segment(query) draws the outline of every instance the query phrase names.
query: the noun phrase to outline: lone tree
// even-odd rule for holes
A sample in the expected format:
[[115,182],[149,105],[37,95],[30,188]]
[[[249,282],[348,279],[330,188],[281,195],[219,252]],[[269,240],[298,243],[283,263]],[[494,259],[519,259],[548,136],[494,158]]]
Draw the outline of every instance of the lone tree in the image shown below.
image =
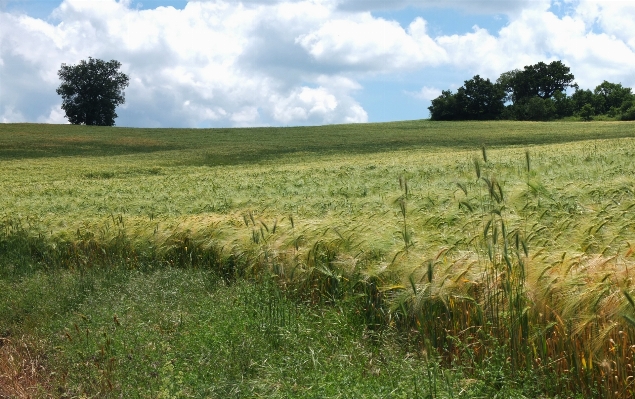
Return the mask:
[[75,124],[106,126],[113,126],[116,116],[115,107],[125,102],[123,89],[129,85],[129,79],[127,75],[118,71],[122,64],[114,59],[108,62],[90,57],[87,61],[83,60],[77,65],[70,65],[62,64],[58,74],[62,82],[56,91],[63,98],[62,107],[70,123]]

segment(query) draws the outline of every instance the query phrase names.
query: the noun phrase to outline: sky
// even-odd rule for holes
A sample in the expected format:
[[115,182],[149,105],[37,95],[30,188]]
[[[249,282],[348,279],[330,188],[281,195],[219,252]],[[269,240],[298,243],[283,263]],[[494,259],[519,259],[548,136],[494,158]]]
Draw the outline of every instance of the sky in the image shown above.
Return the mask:
[[635,0],[255,0],[233,1],[211,0],[0,0],[0,122],[67,123],[56,89],[60,83],[57,73],[63,63],[71,66],[89,57],[122,62],[121,70],[131,78],[125,93],[126,103],[117,108],[116,126],[145,127],[192,127],[289,126],[396,121],[428,118],[430,101],[448,89],[455,90],[476,74],[494,81],[501,73],[539,62],[561,61],[571,68],[579,87],[592,89],[604,80],[635,89]]

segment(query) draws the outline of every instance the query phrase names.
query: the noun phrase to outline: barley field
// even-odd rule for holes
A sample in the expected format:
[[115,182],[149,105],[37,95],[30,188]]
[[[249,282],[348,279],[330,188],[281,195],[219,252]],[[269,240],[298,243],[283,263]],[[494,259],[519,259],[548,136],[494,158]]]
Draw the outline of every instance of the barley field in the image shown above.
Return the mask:
[[635,124],[628,122],[435,122],[425,121],[287,128],[215,129],[132,129],[58,125],[0,124],[0,397],[439,397],[589,397],[628,398],[635,395],[635,292],[630,274],[635,266]]

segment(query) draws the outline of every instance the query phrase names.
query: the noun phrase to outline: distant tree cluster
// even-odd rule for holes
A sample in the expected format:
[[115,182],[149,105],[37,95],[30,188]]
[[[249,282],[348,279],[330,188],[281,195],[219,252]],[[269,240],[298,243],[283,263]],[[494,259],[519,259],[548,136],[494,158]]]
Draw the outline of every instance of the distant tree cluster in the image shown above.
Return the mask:
[[[606,81],[596,87],[594,91],[580,89],[574,81],[574,77],[569,68],[560,61],[554,61],[549,64],[543,62],[503,73],[494,83],[477,75],[466,81],[455,93],[445,89],[440,96],[433,100],[429,108],[432,120],[490,120],[503,119],[537,121],[544,121],[570,117],[578,117],[587,121],[599,116],[621,120],[635,120],[635,96],[630,89],[619,84]],[[567,95],[567,88],[576,89],[571,95]]]

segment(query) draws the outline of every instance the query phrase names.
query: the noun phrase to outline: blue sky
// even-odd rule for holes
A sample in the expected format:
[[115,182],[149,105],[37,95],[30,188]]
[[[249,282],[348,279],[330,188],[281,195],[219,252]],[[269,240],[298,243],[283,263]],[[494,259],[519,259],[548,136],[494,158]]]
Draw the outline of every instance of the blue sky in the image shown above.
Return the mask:
[[444,89],[456,89],[476,74],[495,80],[500,73],[541,61],[561,60],[570,67],[581,87],[592,89],[604,80],[635,87],[635,2],[627,0],[391,0],[248,0],[242,1],[128,0],[0,0],[0,122],[66,123],[55,88],[60,84],[56,73],[62,63],[74,64],[88,57],[119,60],[130,79],[125,105],[118,107],[117,126],[178,127],[277,126],[386,121],[427,118],[430,101]]

